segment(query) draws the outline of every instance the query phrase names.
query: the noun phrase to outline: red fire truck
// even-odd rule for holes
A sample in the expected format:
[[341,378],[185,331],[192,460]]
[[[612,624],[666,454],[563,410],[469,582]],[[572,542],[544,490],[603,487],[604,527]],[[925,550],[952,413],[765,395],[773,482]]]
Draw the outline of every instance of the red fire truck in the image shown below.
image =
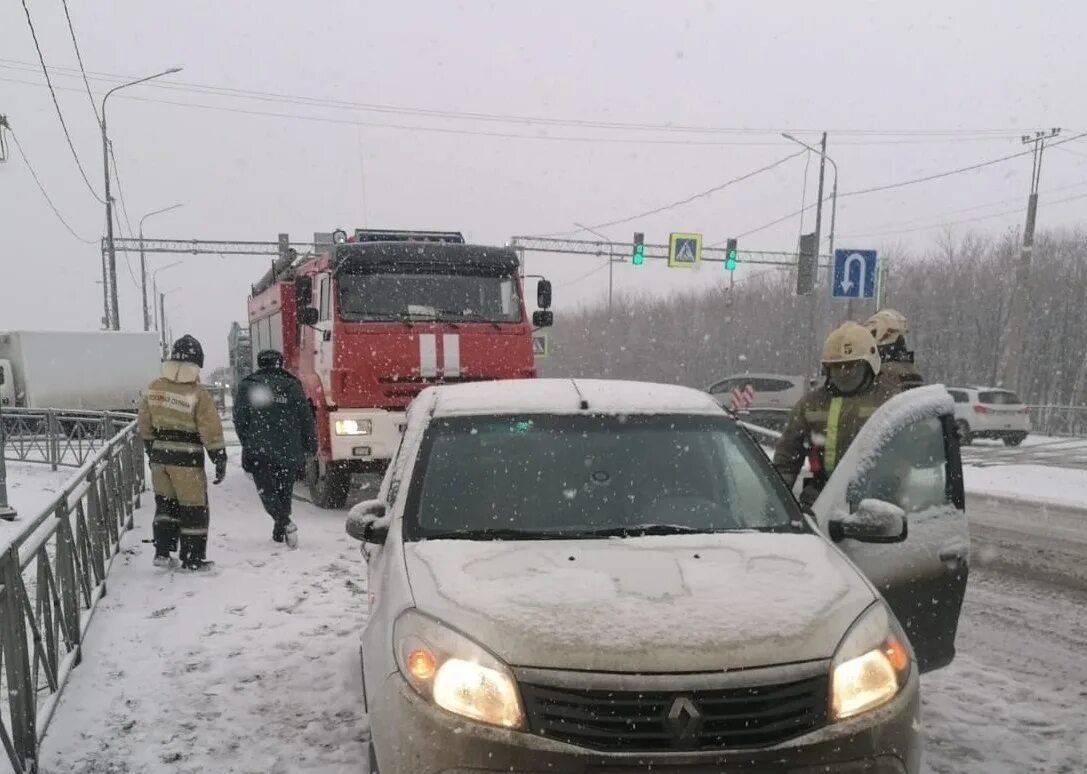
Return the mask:
[[283,351],[286,367],[302,381],[316,417],[319,452],[307,465],[306,478],[314,502],[325,508],[343,507],[354,473],[382,474],[399,445],[406,406],[427,385],[536,376],[532,331],[552,324],[550,283],[541,279],[537,286],[537,312],[527,317],[518,255],[512,249],[465,244],[461,233],[357,230],[352,236],[337,230],[306,256],[285,252],[253,288],[248,305],[252,356],[267,348]]

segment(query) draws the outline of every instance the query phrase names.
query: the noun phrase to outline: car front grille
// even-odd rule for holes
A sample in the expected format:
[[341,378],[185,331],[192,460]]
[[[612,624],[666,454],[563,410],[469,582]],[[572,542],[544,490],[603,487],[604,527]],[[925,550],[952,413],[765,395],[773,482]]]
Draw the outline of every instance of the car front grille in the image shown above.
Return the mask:
[[719,750],[771,746],[824,725],[827,717],[827,676],[821,676],[775,684],[682,692],[585,690],[521,684],[531,731],[537,735],[596,750],[639,752],[679,750]]

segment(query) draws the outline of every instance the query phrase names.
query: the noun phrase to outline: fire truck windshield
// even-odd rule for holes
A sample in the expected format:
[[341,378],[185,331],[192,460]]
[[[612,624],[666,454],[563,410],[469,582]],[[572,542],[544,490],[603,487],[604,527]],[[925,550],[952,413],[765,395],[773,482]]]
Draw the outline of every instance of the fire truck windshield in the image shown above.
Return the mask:
[[346,321],[421,320],[478,321],[498,323],[516,323],[522,320],[519,284],[515,276],[486,273],[472,274],[446,272],[409,273],[399,270],[394,273],[341,274],[337,277],[339,317]]

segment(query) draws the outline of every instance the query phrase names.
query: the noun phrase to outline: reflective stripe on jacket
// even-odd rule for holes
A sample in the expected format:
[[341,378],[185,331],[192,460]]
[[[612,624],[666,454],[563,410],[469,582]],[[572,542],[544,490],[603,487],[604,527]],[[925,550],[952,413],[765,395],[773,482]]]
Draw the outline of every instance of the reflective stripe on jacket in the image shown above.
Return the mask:
[[143,440],[151,443],[149,463],[187,467],[203,467],[205,450],[210,453],[226,449],[222,426],[211,395],[199,383],[199,369],[192,364],[166,360],[162,366],[162,375],[151,384],[140,403],[138,417],[140,433]]

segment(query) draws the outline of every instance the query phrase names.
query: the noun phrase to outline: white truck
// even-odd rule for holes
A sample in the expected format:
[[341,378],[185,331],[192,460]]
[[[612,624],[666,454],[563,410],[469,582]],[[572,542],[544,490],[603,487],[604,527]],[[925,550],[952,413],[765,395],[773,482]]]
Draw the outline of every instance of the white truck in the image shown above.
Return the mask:
[[156,333],[105,331],[61,332],[41,331],[0,332],[0,401],[4,407],[50,408],[76,410],[135,411],[142,392],[157,374],[161,355]]

